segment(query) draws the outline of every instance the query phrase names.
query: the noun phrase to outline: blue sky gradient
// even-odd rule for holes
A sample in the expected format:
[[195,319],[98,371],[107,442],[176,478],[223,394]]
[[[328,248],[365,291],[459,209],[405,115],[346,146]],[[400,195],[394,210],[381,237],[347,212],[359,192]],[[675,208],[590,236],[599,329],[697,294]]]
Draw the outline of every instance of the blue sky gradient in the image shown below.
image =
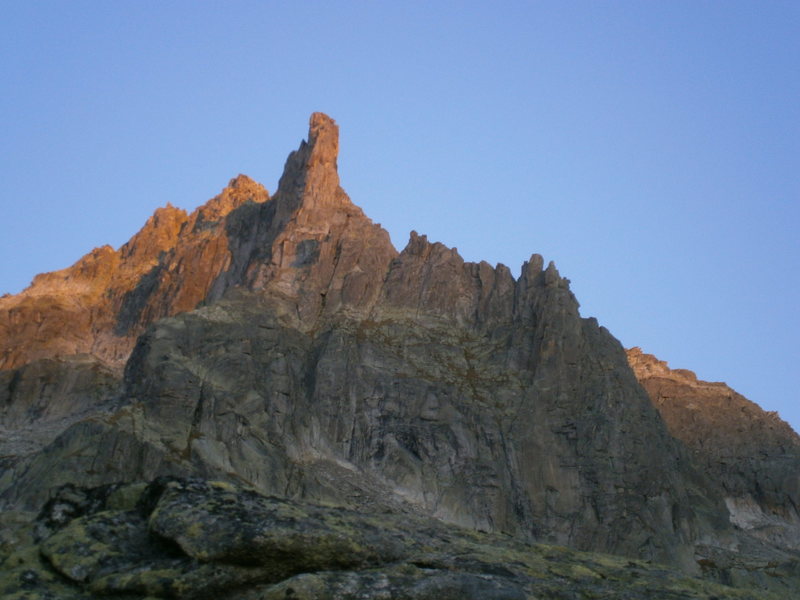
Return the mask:
[[4,216],[0,239],[0,292],[18,293],[36,273],[64,268],[97,245],[125,243],[156,208],[169,202],[190,210],[214,195],[237,173],[246,173],[274,192],[286,156],[306,134],[308,114],[321,109],[341,125],[340,176],[349,196],[403,248],[412,228],[459,250],[465,259],[507,264],[515,274],[532,252],[540,253],[570,279],[584,316],[594,316],[627,346],[636,345],[677,367],[693,369],[702,379],[722,381],[800,428],[797,391],[800,288],[800,4],[794,1],[532,2],[161,2],[4,2],[0,8],[0,203]]

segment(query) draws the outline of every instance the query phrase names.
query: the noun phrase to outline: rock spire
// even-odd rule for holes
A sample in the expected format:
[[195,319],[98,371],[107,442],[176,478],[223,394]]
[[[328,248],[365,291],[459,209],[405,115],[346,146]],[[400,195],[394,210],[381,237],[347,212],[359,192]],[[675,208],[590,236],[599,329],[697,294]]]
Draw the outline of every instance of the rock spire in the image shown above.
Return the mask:
[[309,123],[308,140],[302,142],[298,150],[291,153],[287,159],[276,197],[280,205],[278,209],[283,215],[287,215],[301,206],[309,210],[351,203],[340,186],[337,165],[339,142],[339,129],[333,119],[320,112],[316,112],[311,115]]

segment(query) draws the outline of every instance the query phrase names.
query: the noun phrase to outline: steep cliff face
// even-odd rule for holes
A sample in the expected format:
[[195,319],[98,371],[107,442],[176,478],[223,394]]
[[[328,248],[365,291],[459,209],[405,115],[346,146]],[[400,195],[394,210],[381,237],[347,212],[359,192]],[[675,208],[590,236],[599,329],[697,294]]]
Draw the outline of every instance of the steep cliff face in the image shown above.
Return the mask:
[[699,381],[693,372],[681,369],[671,370],[667,364],[636,348],[627,351],[628,359],[637,377],[650,396],[673,436],[685,443],[691,451],[695,462],[720,488],[735,525],[769,541],[800,550],[800,437],[775,413],[766,412],[724,384]]
[[[673,437],[629,367],[623,348],[596,320],[581,318],[567,280],[535,254],[515,279],[507,267],[464,262],[457,252],[413,232],[405,249],[397,253],[384,230],[372,223],[341,189],[337,172],[338,130],[333,120],[317,112],[311,119],[308,140],[289,156],[277,193],[268,201],[264,189],[241,176],[219,197],[188,217],[169,208],[119,251],[100,250],[92,276],[78,267],[45,277],[19,297],[5,299],[6,339],[20,341],[4,350],[11,382],[30,358],[84,352],[113,365],[127,356],[134,336],[150,323],[127,360],[122,384],[93,405],[93,413],[74,422],[40,451],[12,461],[0,478],[0,500],[8,506],[35,508],[56,485],[78,482],[88,486],[148,480],[160,475],[196,475],[237,481],[274,495],[433,516],[466,527],[662,561],[698,572],[708,546],[727,554],[739,543],[718,485],[696,470],[683,444]],[[40,299],[39,319],[52,335],[25,346],[25,336],[42,331],[30,322],[32,301]],[[91,316],[62,325],[61,305],[79,314],[87,306]],[[54,281],[79,291],[47,295]],[[772,562],[790,561],[788,555],[764,550]],[[34,401],[15,389],[7,397]],[[8,414],[28,414],[17,405]]]
[[86,417],[109,403],[119,390],[120,374],[89,355],[75,355],[66,358],[39,359],[14,370],[0,371],[0,467],[13,463],[20,457],[34,452],[49,442],[69,425]]

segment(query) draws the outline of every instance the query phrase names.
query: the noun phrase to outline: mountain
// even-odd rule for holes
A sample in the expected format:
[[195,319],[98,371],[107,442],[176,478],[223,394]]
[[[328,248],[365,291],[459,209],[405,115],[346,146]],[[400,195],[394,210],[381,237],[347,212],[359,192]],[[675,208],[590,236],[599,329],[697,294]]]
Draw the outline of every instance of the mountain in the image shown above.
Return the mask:
[[[4,539],[19,540],[25,529],[14,521],[71,489],[104,490],[172,476],[173,481],[218,480],[291,501],[341,506],[363,515],[382,511],[407,517],[412,532],[425,529],[416,519],[434,518],[448,526],[510,537],[520,544],[539,542],[657,562],[727,584],[785,591],[800,583],[796,538],[798,473],[797,437],[786,425],[751,408],[696,420],[691,405],[708,399],[700,382],[680,388],[678,372],[646,367],[649,358],[626,350],[594,319],[582,319],[567,280],[534,253],[515,279],[507,266],[465,262],[457,252],[414,232],[401,253],[393,247],[386,232],[367,218],[341,188],[337,171],[338,127],[328,116],[314,113],[307,138],[289,157],[274,196],[243,175],[192,215],[171,207],[160,209],[122,249],[98,248],[66,270],[39,276],[21,295],[0,298],[0,412],[2,416],[0,498],[10,524]],[[704,430],[725,423],[724,433],[705,446]],[[769,430],[776,434],[761,446],[756,433]],[[757,453],[763,448],[769,467],[761,470]],[[81,509],[74,516],[92,521],[94,512]],[[760,426],[743,425],[754,414]],[[697,427],[682,431],[687,418]]]

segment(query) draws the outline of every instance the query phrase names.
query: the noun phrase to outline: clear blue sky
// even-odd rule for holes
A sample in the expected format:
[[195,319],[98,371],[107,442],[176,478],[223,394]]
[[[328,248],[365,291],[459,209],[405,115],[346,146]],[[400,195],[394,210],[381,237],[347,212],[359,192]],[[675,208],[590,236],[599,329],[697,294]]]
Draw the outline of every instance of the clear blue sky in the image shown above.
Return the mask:
[[533,2],[295,2],[5,1],[0,4],[0,197],[4,217],[0,239],[0,292],[19,292],[36,273],[66,267],[96,245],[122,245],[157,207],[169,202],[190,210],[214,195],[237,173],[247,173],[274,191],[286,156],[306,134],[309,113],[327,111],[341,126],[341,181],[353,200],[390,232],[395,245],[402,249],[412,228],[459,250],[466,259],[506,263],[515,273],[532,252],[540,253],[570,279],[585,316],[595,316],[627,346],[638,345],[676,367],[694,369],[701,378],[724,381],[800,429],[797,385],[800,360],[800,3],[793,1]]

